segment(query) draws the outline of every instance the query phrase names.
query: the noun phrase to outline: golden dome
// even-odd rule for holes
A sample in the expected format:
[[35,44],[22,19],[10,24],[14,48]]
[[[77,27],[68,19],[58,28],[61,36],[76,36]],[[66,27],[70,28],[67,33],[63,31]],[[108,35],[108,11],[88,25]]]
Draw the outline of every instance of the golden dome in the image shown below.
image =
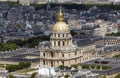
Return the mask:
[[69,29],[68,25],[64,22],[57,22],[53,28],[53,32],[57,32],[61,33],[65,32],[63,33],[69,33],[70,32]]
[[64,16],[62,12],[61,8],[60,6],[60,11],[58,15],[58,22],[54,25],[53,30],[53,32],[66,33],[70,33],[70,31],[69,27],[64,21]]

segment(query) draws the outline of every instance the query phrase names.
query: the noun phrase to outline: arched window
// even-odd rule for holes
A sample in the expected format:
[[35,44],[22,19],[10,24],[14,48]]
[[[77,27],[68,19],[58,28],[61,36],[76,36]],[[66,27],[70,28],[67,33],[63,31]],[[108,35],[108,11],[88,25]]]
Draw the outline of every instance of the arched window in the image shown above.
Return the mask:
[[75,55],[77,55],[77,52],[75,52]]
[[45,60],[43,60],[43,65],[45,65]]
[[65,42],[63,40],[63,46],[65,46]]
[[43,53],[43,56],[45,56],[45,53]]
[[56,46],[56,42],[54,40],[54,46]]
[[51,57],[54,57],[54,55],[51,51]]
[[65,36],[63,33],[63,38]]
[[64,57],[64,54],[62,54],[62,57]]
[[58,34],[58,37],[60,37],[60,34]]
[[53,61],[51,61],[51,67],[53,67]]
[[60,41],[58,41],[58,46],[60,46]]

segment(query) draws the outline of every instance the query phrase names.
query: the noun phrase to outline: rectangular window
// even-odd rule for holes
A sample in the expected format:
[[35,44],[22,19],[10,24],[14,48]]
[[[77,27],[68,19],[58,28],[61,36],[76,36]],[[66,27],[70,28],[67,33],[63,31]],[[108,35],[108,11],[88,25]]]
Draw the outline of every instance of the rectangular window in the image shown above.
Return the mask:
[[64,54],[62,54],[62,57],[64,57]]

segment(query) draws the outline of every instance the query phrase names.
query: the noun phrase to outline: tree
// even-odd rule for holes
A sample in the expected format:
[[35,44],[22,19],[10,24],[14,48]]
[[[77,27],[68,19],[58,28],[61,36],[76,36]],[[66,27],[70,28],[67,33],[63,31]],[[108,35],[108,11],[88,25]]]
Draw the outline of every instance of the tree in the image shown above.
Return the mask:
[[82,67],[82,69],[89,69],[89,66],[91,66],[87,64],[83,64]]
[[120,54],[118,55],[112,56],[115,58],[120,58]]
[[9,75],[9,78],[16,78],[12,75]]
[[106,34],[106,36],[120,36],[120,32],[118,32],[116,33]]
[[102,66],[103,71],[104,70],[111,69],[113,67],[109,66]]
[[37,40],[35,40],[31,42],[28,47],[31,48],[36,48],[34,47],[39,45],[39,41]]
[[0,43],[0,51],[4,51],[15,50],[18,48],[19,48],[16,44],[8,42],[6,43]]
[[19,3],[10,1],[5,2],[11,7],[14,7],[20,5]]
[[63,77],[65,78],[69,78],[71,76],[67,74]]
[[74,64],[70,66],[73,67],[76,69],[78,68],[78,65],[77,64]]
[[35,78],[35,77],[37,74],[37,72],[35,72],[29,77],[31,78]]
[[12,40],[6,41],[12,43],[13,43],[21,47],[23,46],[24,42],[20,39],[14,39],[16,40]]
[[119,74],[114,77],[116,78],[120,78],[120,74]]
[[25,46],[30,48],[34,48],[39,45],[39,42],[42,41],[46,41],[50,40],[50,36],[40,35],[42,36],[34,37],[30,38],[26,40],[22,40],[18,39],[14,40],[10,40],[6,43],[12,43],[20,47],[21,47]]
[[71,35],[74,36],[78,34],[74,31],[72,30],[71,30]]
[[7,69],[10,73],[11,72],[22,69],[29,68],[31,65],[31,63],[27,62],[21,62],[17,65],[7,65],[6,67],[6,71]]
[[94,69],[96,67],[93,65],[91,65],[91,68]]
[[99,68],[102,66],[98,65],[96,67],[97,69],[101,69]]

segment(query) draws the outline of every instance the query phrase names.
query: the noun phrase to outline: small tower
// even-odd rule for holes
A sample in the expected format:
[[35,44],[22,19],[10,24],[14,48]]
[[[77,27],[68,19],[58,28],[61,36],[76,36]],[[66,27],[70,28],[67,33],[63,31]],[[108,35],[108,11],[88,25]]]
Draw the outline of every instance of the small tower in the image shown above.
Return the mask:
[[60,11],[58,15],[58,20],[56,24],[55,24],[53,28],[51,38],[50,36],[51,47],[52,49],[59,50],[65,50],[73,48],[72,47],[72,36],[71,36],[69,27],[64,21],[64,15],[63,15],[61,7],[60,6]]

